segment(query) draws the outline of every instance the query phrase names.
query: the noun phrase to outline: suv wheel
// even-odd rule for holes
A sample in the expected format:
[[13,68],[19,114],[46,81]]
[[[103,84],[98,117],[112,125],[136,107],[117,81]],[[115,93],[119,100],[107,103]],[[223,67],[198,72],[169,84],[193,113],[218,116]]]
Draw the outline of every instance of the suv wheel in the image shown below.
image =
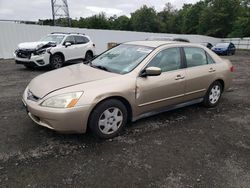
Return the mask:
[[53,54],[55,55],[52,55],[50,63],[51,68],[53,69],[57,69],[62,67],[64,62],[64,60],[62,56],[63,55],[57,54]]
[[222,86],[220,82],[219,81],[215,81],[209,88],[204,98],[203,104],[207,107],[213,107],[217,105],[220,99],[222,92]]
[[88,51],[85,56],[85,60],[86,62],[90,61],[93,57],[93,54],[89,51]]
[[95,136],[106,139],[114,137],[119,134],[119,133],[127,122],[127,110],[125,106],[121,101],[115,99],[111,99],[105,101],[101,103],[95,108],[90,116],[89,123],[89,127],[94,134]]

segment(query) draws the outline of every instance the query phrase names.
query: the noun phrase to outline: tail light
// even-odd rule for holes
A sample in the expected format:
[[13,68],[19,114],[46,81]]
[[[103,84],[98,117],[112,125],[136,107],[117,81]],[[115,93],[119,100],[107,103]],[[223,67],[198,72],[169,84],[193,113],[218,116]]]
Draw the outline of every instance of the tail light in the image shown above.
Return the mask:
[[234,72],[235,70],[234,66],[231,66],[230,68],[230,72]]

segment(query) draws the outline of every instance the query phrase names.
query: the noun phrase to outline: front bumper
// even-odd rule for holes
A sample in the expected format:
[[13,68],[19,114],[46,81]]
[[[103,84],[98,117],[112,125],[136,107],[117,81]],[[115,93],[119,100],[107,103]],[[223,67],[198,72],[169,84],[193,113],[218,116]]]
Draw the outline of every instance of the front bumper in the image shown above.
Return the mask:
[[85,105],[87,106],[74,107],[69,109],[65,109],[53,108],[43,107],[39,105],[39,102],[35,102],[27,99],[25,95],[24,95],[22,100],[28,114],[31,119],[37,124],[50,129],[61,132],[70,133],[85,133],[87,128],[88,119],[90,112],[90,106]]
[[33,55],[29,58],[22,58],[18,57],[14,52],[13,56],[14,54],[14,58],[16,62],[16,64],[21,64],[32,67],[40,67],[49,65],[50,61],[50,54],[46,52],[46,53],[39,55]]

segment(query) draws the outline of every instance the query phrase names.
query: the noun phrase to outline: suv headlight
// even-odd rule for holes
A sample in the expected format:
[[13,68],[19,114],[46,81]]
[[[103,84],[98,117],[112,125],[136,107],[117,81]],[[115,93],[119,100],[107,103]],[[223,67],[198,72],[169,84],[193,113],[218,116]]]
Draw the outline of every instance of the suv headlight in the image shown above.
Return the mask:
[[35,50],[34,55],[41,55],[45,53],[46,51],[46,49],[41,49],[36,51]]
[[84,92],[75,92],[71,93],[68,93],[54,96],[47,99],[41,103],[41,106],[55,108],[70,108],[74,107],[77,102],[83,93]]

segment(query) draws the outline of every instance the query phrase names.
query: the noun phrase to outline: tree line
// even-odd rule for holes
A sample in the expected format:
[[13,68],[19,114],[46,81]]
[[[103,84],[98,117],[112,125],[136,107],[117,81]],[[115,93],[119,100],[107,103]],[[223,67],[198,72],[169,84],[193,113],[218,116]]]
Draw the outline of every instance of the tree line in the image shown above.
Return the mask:
[[[130,17],[124,15],[107,17],[104,13],[85,18],[81,17],[78,19],[71,19],[71,27],[98,29],[124,30],[129,31],[137,31],[146,32],[165,33],[188,34],[198,34],[216,37],[250,37],[250,0],[202,0],[194,4],[184,4],[182,8],[178,10],[174,8],[171,3],[167,3],[162,11],[158,12],[152,7],[144,5],[133,13],[132,12]],[[39,23],[46,25],[53,25],[53,21],[49,19],[45,20],[39,20]],[[56,20],[62,26],[68,25],[64,19]]]

